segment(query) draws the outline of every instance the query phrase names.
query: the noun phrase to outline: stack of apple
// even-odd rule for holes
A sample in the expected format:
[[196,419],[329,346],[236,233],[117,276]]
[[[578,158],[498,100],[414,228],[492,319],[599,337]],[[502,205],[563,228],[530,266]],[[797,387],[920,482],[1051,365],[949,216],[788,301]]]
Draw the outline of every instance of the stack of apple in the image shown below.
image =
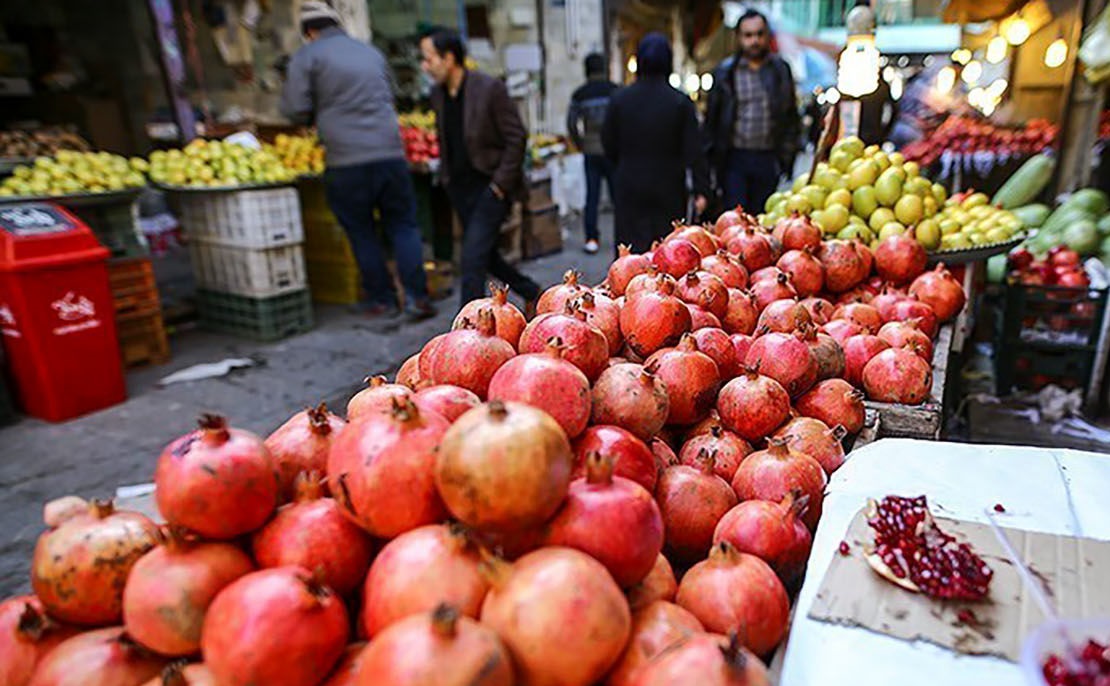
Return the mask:
[[426,111],[417,111],[399,115],[399,121],[402,139],[405,149],[405,155],[410,164],[417,165],[423,165],[434,159],[438,159],[440,155],[438,138],[436,131],[436,120],[434,112]]
[[936,162],[946,150],[960,153],[991,152],[1013,156],[1022,156],[1038,153],[1054,145],[1060,127],[1044,119],[1031,119],[1020,130],[995,126],[989,122],[965,117],[949,117],[937,129],[924,139],[907,145],[902,149],[906,159],[916,161],[927,167]]

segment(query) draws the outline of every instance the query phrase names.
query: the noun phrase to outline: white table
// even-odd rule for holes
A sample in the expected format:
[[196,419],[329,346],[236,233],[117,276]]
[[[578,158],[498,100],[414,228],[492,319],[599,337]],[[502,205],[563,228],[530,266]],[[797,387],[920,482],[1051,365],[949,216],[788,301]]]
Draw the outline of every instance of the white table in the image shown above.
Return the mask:
[[1001,502],[1007,510],[997,518],[1007,527],[1057,534],[1110,540],[1110,456],[1080,451],[935,442],[906,439],[882,439],[850,454],[848,460],[830,480],[803,587],[799,595],[781,673],[781,686],[852,684],[856,686],[937,686],[1026,685],[1018,665],[995,657],[961,655],[928,643],[904,641],[861,629],[820,622],[807,617],[827,569],[852,518],[870,497],[928,495],[931,510],[943,516],[986,523],[984,509]]

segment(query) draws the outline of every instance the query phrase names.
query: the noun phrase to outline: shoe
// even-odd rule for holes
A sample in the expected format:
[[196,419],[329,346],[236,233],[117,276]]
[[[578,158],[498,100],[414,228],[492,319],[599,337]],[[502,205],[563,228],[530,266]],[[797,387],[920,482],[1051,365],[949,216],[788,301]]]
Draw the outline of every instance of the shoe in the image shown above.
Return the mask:
[[419,301],[411,301],[406,304],[404,312],[408,320],[413,322],[422,321],[434,317],[437,313],[437,309],[427,300],[421,300]]
[[599,241],[592,239],[585,242],[583,248],[584,252],[588,254],[594,254],[598,253],[599,249]]

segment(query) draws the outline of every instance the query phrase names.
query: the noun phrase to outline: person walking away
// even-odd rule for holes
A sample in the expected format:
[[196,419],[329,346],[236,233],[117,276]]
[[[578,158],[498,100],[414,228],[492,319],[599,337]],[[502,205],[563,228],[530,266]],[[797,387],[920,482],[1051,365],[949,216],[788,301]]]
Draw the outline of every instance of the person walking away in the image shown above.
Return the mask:
[[706,147],[724,207],[730,209],[740,205],[752,214],[763,211],[766,200],[774,191],[781,176],[791,176],[798,145],[800,122],[796,100],[795,83],[789,67],[783,59],[770,51],[771,33],[767,19],[756,10],[748,10],[740,18],[736,31],[739,47],[738,53],[725,59],[714,71],[703,128]]
[[618,86],[607,78],[605,61],[601,54],[592,53],[585,58],[585,67],[587,82],[573,92],[567,114],[567,131],[572,141],[583,153],[586,178],[586,200],[584,220],[585,236],[584,252],[591,254],[597,253],[599,249],[598,217],[601,183],[603,178],[612,198],[613,190],[611,167],[604,153],[601,140],[601,132],[611,97]]
[[606,156],[614,168],[615,186],[615,235],[617,244],[629,244],[635,253],[649,250],[653,241],[672,231],[672,221],[686,217],[688,195],[686,182],[687,170],[692,171],[696,213],[700,214],[705,209],[708,190],[708,170],[699,139],[695,106],[689,98],[670,86],[666,80],[672,69],[673,55],[666,38],[660,33],[652,32],[642,39],[637,50],[637,82],[617,91],[612,97],[603,127],[602,140]]
[[416,220],[416,199],[402,146],[386,60],[378,49],[349,37],[340,26],[339,15],[328,3],[317,0],[304,0],[300,10],[301,31],[308,42],[290,60],[280,106],[282,113],[296,124],[315,124],[326,150],[325,191],[328,204],[347,234],[357,262],[367,297],[366,312],[374,317],[391,317],[399,313],[398,298],[375,227],[375,210],[391,241],[401,284],[405,290],[404,309],[411,318],[422,319],[436,314],[429,300],[423,262],[422,238]]
[[463,226],[461,265],[461,304],[484,296],[488,272],[526,300],[526,310],[532,309],[540,293],[540,286],[511,265],[499,254],[498,243],[501,227],[507,216],[513,198],[523,191],[523,161],[526,143],[526,132],[518,111],[502,82],[492,76],[465,68],[465,47],[459,34],[451,29],[436,29],[421,38],[422,68],[437,84],[430,95],[436,115],[442,162],[441,173],[449,198]]

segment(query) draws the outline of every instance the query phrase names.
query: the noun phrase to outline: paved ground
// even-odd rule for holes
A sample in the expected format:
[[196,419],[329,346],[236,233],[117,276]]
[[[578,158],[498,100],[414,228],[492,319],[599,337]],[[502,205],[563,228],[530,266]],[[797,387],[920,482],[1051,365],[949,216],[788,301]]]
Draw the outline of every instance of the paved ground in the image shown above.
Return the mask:
[[[0,514],[0,598],[27,588],[27,569],[35,540],[41,529],[41,506],[44,501],[73,492],[84,497],[110,497],[118,486],[150,481],[157,456],[166,443],[191,429],[199,412],[214,411],[228,416],[236,426],[265,435],[281,424],[293,412],[324,399],[333,407],[342,408],[367,374],[392,372],[432,336],[448,328],[458,305],[454,295],[440,303],[440,315],[429,321],[383,329],[342,307],[317,308],[317,327],[309,333],[272,344],[260,344],[200,331],[187,332],[172,338],[174,357],[168,364],[133,372],[127,376],[130,399],[121,405],[56,426],[28,418],[0,430],[0,484],[5,502]],[[591,284],[601,280],[613,250],[610,243],[603,244],[603,253],[590,257],[581,252],[581,238],[577,231],[567,237],[564,252],[522,264],[522,269],[542,284],[556,283],[567,268],[580,269]],[[218,361],[230,357],[253,357],[259,364],[221,378],[158,387],[157,381],[171,372],[202,362]],[[603,217],[603,235],[610,236],[611,214]]]

